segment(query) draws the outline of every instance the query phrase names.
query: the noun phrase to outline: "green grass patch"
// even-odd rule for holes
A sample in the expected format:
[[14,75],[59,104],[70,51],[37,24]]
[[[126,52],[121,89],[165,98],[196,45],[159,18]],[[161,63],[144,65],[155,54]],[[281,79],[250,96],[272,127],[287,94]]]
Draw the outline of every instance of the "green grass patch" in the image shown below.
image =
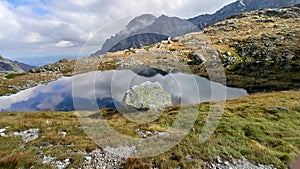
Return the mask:
[[149,49],[150,49],[154,46],[152,45],[148,45],[150,46],[146,46],[143,48],[147,51],[149,51]]
[[18,76],[22,76],[28,74],[26,73],[12,73],[5,76],[7,79],[12,79]]

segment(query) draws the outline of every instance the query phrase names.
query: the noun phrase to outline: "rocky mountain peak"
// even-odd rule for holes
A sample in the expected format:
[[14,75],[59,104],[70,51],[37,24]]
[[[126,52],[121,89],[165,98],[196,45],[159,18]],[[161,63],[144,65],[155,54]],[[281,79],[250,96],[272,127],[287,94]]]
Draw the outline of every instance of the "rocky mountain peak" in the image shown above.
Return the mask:
[[125,29],[124,29],[109,39],[103,44],[102,49],[91,55],[99,55],[103,54],[107,52],[112,52],[132,48],[138,48],[142,46],[147,46],[160,41],[167,39],[170,35],[170,37],[174,37],[186,34],[197,30],[197,27],[191,23],[185,20],[181,19],[177,17],[169,17],[165,15],[161,15],[161,16],[157,18],[154,16],[149,14],[145,14],[135,18],[129,22]]
[[135,31],[141,29],[154,23],[157,18],[154,16],[150,14],[144,14],[142,15],[137,17],[130,21],[126,27],[127,29],[131,31]]

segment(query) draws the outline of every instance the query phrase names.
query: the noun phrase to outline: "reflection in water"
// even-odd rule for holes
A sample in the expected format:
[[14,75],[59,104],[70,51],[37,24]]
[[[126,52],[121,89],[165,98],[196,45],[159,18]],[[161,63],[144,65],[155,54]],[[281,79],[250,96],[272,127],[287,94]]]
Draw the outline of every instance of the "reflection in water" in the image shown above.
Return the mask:
[[[155,73],[148,76],[143,76],[144,73],[139,73],[129,70],[114,70],[112,71],[96,71],[70,77],[66,77],[46,85],[40,85],[36,87],[22,91],[13,95],[0,97],[0,111],[34,111],[45,110],[68,111],[76,109],[77,110],[97,110],[105,107],[110,108],[114,108],[119,106],[127,90],[131,87],[146,81],[154,82],[157,81],[162,84],[165,90],[171,93],[173,104],[190,104],[203,102],[213,100],[225,100],[225,99],[241,97],[247,95],[246,90],[234,88],[229,88],[201,77],[182,73],[173,73],[167,74]],[[211,95],[212,92],[216,94]],[[73,106],[75,102],[76,107]]]

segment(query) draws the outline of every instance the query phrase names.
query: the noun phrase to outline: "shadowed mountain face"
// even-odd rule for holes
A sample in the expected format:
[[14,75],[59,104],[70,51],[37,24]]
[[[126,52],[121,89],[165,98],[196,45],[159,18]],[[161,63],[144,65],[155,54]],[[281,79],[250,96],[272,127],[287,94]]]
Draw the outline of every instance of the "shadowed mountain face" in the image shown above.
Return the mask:
[[33,68],[35,67],[33,66],[32,66],[22,63],[16,61],[12,61],[8,59],[6,59],[0,55],[0,71],[7,71],[22,72],[27,71]]
[[119,42],[108,51],[110,52],[114,52],[127,49],[134,48],[139,48],[143,46],[148,46],[157,42],[168,39],[168,36],[163,35],[154,33],[144,33],[146,34],[142,34],[134,35],[122,40]]
[[217,22],[234,15],[249,11],[262,9],[267,8],[278,8],[290,6],[300,3],[300,0],[239,0],[237,1],[232,3],[222,8],[215,13],[210,15],[211,14],[206,14],[197,16],[193,18],[187,20],[194,24],[200,29],[203,29],[216,23]]
[[143,46],[147,46],[166,39],[169,37],[174,37],[186,34],[198,30],[196,26],[189,22],[179,18],[175,17],[170,17],[163,15],[157,18],[152,15],[146,14],[135,18],[127,25],[125,29],[121,31],[114,36],[109,39],[103,44],[102,49],[91,55],[99,55],[103,54],[107,52],[112,52],[132,48],[138,48]]

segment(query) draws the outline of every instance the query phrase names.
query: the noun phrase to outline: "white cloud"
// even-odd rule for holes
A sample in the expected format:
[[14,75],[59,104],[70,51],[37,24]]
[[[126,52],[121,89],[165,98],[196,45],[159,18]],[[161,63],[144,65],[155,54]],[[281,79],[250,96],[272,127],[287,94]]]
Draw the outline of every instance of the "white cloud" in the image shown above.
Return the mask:
[[31,33],[25,38],[25,42],[30,43],[37,43],[42,41],[43,37],[42,38],[40,34],[35,32],[36,33]]
[[0,1],[0,35],[0,39],[4,39],[9,36],[17,32],[21,29],[21,25],[17,22],[16,17],[13,12],[12,12],[7,8],[10,6],[6,3],[2,1]]
[[75,46],[74,45],[72,42],[63,40],[64,41],[59,41],[59,42],[55,44],[55,47],[63,48]]

